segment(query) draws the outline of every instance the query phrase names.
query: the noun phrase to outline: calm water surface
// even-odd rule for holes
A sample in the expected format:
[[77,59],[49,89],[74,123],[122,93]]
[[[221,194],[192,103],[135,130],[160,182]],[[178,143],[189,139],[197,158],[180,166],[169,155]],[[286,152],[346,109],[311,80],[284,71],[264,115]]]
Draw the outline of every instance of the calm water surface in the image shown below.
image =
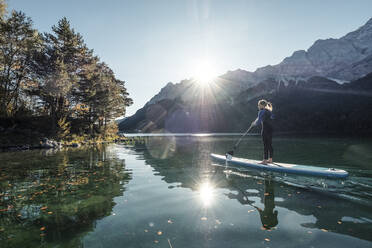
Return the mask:
[[[341,138],[305,138],[276,137],[274,141],[275,157],[277,161],[339,168],[349,171],[350,177],[342,181],[317,178],[264,173],[217,163],[210,160],[209,154],[213,152],[223,154],[233,146],[237,136],[204,137],[200,136],[175,137],[171,136],[144,137],[143,142],[131,145],[115,145],[59,151],[35,151],[0,153],[0,247],[181,247],[372,247],[372,139]],[[237,156],[261,159],[262,146],[260,137],[248,137],[242,143]]]

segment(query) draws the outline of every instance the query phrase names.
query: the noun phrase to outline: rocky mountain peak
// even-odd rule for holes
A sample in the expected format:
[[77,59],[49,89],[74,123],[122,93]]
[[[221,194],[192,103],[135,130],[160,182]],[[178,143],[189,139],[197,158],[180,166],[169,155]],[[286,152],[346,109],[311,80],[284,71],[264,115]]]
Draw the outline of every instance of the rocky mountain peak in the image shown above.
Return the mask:
[[[269,78],[273,77],[278,79],[283,78],[307,78],[314,76],[331,77],[338,80],[347,81],[353,80],[362,77],[368,73],[370,67],[368,57],[372,55],[372,17],[367,23],[356,30],[347,34],[339,39],[332,38],[326,39],[318,39],[307,51],[303,50],[295,51],[291,56],[287,57],[280,63],[276,65],[259,68],[254,72],[254,76],[260,81]],[[356,63],[359,67],[355,67]]]
[[340,39],[343,40],[347,40],[351,42],[360,48],[367,48],[371,53],[372,51],[372,40],[371,42],[372,36],[372,18],[367,21],[367,23],[356,30],[347,34]]
[[172,82],[168,82],[165,87],[170,87],[174,85]]
[[[270,65],[259,68],[255,71],[251,72],[241,69],[230,71],[219,77],[217,83],[224,86],[224,88],[229,95],[233,96],[254,86],[260,82],[269,79],[281,80],[285,84],[290,81],[306,80],[314,76],[329,78],[338,82],[348,82],[362,77],[371,72],[372,64],[372,17],[364,25],[340,38],[318,39],[309,49],[295,51],[291,56],[287,57],[280,63],[276,65]],[[149,101],[146,105],[155,103],[164,99],[175,99],[180,97],[184,100],[191,99],[188,93],[192,87],[192,80],[184,80],[176,84],[170,82],[156,95]]]

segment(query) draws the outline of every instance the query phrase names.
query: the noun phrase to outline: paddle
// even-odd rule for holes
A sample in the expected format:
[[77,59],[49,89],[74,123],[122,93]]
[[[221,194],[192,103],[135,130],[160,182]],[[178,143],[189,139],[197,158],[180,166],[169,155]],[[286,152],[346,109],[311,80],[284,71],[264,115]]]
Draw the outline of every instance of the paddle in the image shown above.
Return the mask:
[[231,159],[231,158],[234,154],[234,152],[238,147],[241,141],[249,132],[255,125],[254,125],[256,121],[256,120],[252,122],[250,126],[247,130],[240,138],[236,144],[234,145],[233,150],[229,151],[226,153],[226,157],[227,159]]

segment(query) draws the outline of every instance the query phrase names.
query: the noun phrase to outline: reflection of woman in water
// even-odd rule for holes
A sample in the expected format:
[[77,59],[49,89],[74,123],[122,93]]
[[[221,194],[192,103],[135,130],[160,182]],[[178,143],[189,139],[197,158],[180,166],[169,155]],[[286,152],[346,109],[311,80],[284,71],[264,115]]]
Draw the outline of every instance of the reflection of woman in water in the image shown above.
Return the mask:
[[236,199],[242,204],[247,204],[255,208],[259,211],[260,217],[264,229],[270,229],[274,227],[278,224],[278,211],[274,210],[275,206],[274,197],[275,199],[274,192],[274,182],[269,179],[265,179],[264,197],[263,201],[264,205],[264,210],[254,205],[255,201],[249,200],[246,191],[241,189],[240,187],[235,184],[233,180],[229,182],[234,188],[238,190],[238,194],[234,194],[230,193],[226,194],[230,199]]
[[264,229],[270,229],[274,227],[278,224],[278,220],[277,215],[278,217],[278,211],[276,210],[274,211],[275,206],[274,199],[274,183],[270,180],[265,180],[265,184],[264,203],[264,210],[257,208],[260,214],[261,221]]

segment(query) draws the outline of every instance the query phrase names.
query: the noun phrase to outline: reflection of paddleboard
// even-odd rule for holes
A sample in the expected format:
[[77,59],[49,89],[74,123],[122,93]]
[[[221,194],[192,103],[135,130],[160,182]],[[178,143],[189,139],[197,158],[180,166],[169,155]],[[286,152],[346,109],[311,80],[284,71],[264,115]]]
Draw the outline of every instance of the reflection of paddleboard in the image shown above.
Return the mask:
[[300,165],[284,163],[277,163],[277,162],[270,164],[265,165],[260,163],[260,161],[241,158],[233,157],[227,160],[225,155],[213,154],[212,152],[211,156],[213,159],[224,162],[228,161],[229,164],[244,166],[255,169],[271,171],[284,173],[299,174],[304,175],[325,177],[336,178],[345,178],[348,176],[348,172],[344,170],[330,168],[326,168],[311,166]]

